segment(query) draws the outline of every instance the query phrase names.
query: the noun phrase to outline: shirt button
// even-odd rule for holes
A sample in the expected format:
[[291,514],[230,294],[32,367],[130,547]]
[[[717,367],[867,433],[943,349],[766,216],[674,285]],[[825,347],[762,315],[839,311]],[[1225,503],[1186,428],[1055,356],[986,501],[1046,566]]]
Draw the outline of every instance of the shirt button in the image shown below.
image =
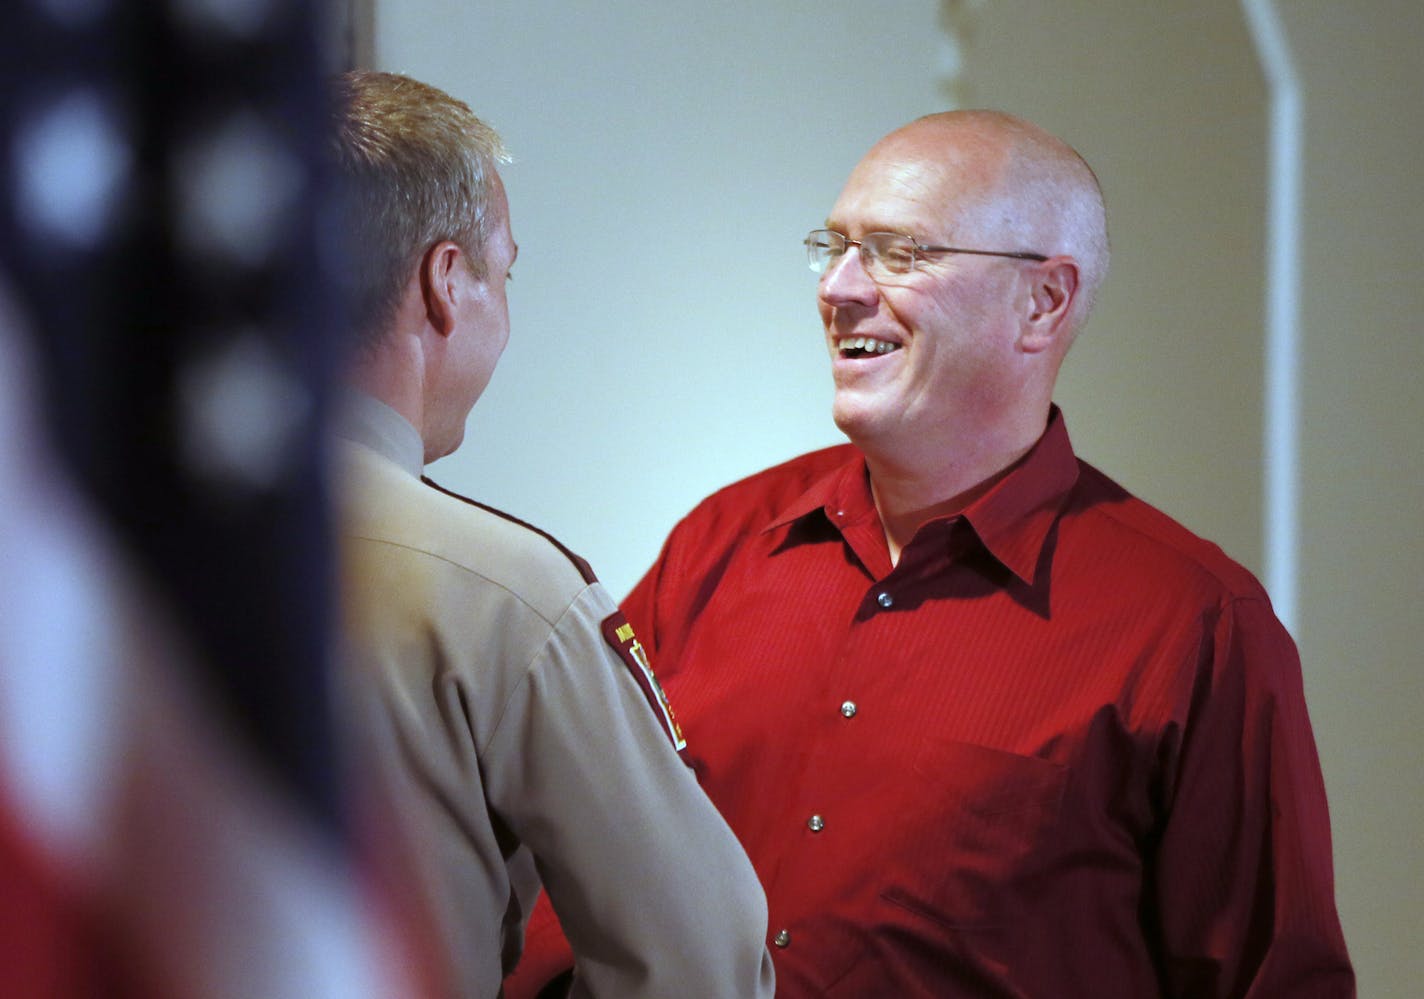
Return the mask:
[[877,597],[877,603],[883,608],[889,608],[893,605],[894,600],[890,593],[886,592],[881,592]]
[[856,703],[850,700],[846,700],[840,707],[840,711],[843,716],[848,719],[854,717],[858,710]]
[[821,815],[812,815],[807,823],[808,828],[814,833],[819,832],[824,828],[824,821]]
[[774,944],[779,948],[784,948],[788,947],[791,941],[791,935],[789,930],[783,928],[777,932],[773,940]]

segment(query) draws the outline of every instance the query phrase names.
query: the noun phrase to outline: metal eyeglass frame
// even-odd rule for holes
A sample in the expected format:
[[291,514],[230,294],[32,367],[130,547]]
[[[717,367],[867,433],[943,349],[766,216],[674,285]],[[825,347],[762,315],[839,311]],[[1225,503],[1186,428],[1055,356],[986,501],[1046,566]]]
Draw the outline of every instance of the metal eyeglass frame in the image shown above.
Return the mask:
[[809,266],[815,273],[822,274],[827,272],[834,260],[844,256],[845,248],[825,262],[824,266],[818,266],[815,244],[818,236],[829,236],[842,241],[847,249],[852,245],[863,248],[866,242],[877,237],[893,237],[907,242],[911,251],[910,265],[903,271],[897,271],[884,264],[885,257],[879,252],[872,253],[871,260],[887,273],[895,274],[912,272],[921,253],[951,253],[1019,259],[1041,262],[1048,260],[1048,256],[1034,252],[1020,251],[993,251],[921,244],[911,236],[902,233],[886,232],[867,233],[861,240],[852,239],[835,230],[827,229],[816,229],[810,231],[802,242],[807,251]]

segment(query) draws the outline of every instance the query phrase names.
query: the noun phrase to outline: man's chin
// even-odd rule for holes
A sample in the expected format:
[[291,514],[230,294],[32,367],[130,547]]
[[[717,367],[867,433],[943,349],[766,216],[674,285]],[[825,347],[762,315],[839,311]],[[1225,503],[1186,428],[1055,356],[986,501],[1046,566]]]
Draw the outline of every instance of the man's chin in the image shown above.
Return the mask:
[[425,463],[430,464],[455,452],[464,441],[464,430],[462,426],[459,430],[447,435],[438,442],[428,442],[425,457]]
[[879,421],[876,414],[868,408],[850,401],[837,400],[833,407],[833,420],[840,431],[852,441],[858,443],[872,438]]

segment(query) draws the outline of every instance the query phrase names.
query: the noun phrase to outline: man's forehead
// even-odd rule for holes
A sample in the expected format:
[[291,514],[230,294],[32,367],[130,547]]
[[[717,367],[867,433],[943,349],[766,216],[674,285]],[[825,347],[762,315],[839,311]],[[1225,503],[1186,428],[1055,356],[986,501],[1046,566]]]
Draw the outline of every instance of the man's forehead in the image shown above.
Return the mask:
[[499,171],[491,168],[489,175],[489,202],[491,210],[507,216],[509,211],[509,204],[506,189]]
[[923,230],[929,225],[937,229],[950,225],[968,203],[977,202],[982,194],[982,186],[945,163],[919,155],[896,155],[894,150],[884,150],[861,161],[849,178],[827,220],[829,228],[853,227],[866,231],[881,229],[892,231]]
[[489,188],[489,201],[487,209],[487,217],[493,234],[504,239],[513,247],[514,242],[509,202],[503,182],[497,171],[492,171]]

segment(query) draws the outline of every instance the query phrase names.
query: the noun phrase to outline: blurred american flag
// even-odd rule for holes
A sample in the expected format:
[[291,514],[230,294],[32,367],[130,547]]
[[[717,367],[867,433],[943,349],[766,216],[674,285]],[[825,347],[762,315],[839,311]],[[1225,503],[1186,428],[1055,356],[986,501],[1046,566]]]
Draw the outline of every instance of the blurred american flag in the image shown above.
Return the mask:
[[327,682],[336,647],[322,428],[341,317],[330,279],[329,206],[322,180],[325,58],[319,4],[281,0],[10,0],[0,23],[0,992],[6,996],[343,997],[420,995],[423,987],[354,847]]

